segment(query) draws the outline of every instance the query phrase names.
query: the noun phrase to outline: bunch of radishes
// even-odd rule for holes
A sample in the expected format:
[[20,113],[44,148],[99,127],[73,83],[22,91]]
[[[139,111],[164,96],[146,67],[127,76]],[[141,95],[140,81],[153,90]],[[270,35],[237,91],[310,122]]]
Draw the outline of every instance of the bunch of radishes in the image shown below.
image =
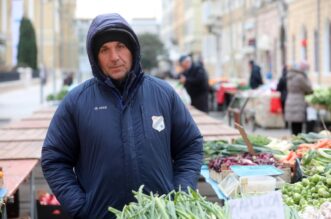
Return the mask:
[[55,195],[47,193],[43,193],[45,194],[42,194],[39,198],[40,205],[60,205],[60,204],[56,197],[55,196]]

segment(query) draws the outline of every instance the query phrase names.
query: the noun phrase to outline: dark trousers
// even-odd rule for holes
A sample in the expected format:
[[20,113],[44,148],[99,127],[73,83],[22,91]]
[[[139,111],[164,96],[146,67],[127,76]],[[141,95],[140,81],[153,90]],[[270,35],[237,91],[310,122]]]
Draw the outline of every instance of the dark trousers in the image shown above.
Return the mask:
[[297,134],[302,133],[302,129],[303,123],[301,122],[292,122],[291,125],[291,131],[293,135],[299,135]]

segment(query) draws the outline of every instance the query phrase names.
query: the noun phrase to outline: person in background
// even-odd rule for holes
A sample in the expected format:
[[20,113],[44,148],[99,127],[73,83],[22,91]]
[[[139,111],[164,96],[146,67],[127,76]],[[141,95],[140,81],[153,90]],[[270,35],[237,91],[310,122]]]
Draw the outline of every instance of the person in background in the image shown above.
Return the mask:
[[204,68],[200,64],[192,62],[192,57],[188,55],[182,55],[179,60],[180,67],[184,70],[179,75],[179,83],[183,84],[189,95],[191,99],[191,105],[200,110],[208,113],[209,110],[208,105],[209,83],[208,79],[208,75]]
[[73,72],[69,72],[65,77],[63,81],[63,85],[70,86],[72,85],[73,81],[74,73]]
[[306,73],[309,69],[309,64],[305,61],[301,61],[300,63],[293,66],[289,71],[286,78],[287,82],[287,96],[285,106],[285,120],[290,124],[292,134],[296,135],[302,132],[303,124],[306,120],[306,112],[307,104],[305,101],[305,95],[312,93],[312,86],[310,81]]
[[278,82],[276,90],[279,91],[281,96],[279,97],[281,98],[282,110],[283,115],[285,115],[285,105],[287,94],[287,79],[286,81],[287,73],[287,67],[285,64],[282,70],[282,74]]
[[185,190],[189,187],[195,190],[200,172],[203,155],[202,150],[203,140],[201,134],[187,109],[173,88],[167,82],[143,73],[141,66],[141,59],[140,46],[137,36],[125,19],[118,14],[102,14],[95,18],[90,25],[87,37],[87,52],[94,77],[76,87],[67,94],[55,113],[48,130],[42,149],[41,164],[44,175],[53,192],[65,210],[74,218],[91,219],[108,219],[116,217],[108,211],[109,205],[121,211],[125,204],[135,201],[132,191],[136,191],[143,185],[143,192],[147,194],[151,192],[159,194],[166,194],[173,190]]
[[256,65],[254,61],[252,60],[250,60],[249,63],[250,72],[249,85],[252,88],[250,89],[255,89],[259,87],[259,86],[263,84],[263,78],[262,80],[261,70],[260,66]]

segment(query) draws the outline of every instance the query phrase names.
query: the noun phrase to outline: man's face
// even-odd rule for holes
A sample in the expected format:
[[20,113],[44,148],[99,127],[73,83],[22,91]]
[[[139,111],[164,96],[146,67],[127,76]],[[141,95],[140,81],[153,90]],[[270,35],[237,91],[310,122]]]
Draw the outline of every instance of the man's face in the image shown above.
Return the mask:
[[188,70],[191,66],[191,61],[188,59],[187,59],[183,61],[180,65],[184,71]]
[[98,56],[98,60],[100,67],[104,74],[115,80],[123,80],[131,69],[132,65],[133,58],[131,53],[129,49],[123,43],[116,41],[111,41],[113,42],[108,42],[102,45],[99,51]]

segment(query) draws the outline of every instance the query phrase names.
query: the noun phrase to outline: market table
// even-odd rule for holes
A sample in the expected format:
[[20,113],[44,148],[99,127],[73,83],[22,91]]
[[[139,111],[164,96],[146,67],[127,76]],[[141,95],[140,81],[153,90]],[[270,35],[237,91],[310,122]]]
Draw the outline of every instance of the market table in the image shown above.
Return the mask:
[[11,142],[15,141],[15,142],[19,141],[23,141],[27,142],[32,141],[44,141],[47,131],[46,129],[15,129],[11,130],[11,129],[6,130],[2,129],[1,131],[0,129],[0,142]]
[[28,117],[27,117],[21,119],[25,121],[28,120],[51,120],[54,114],[55,113],[36,113],[32,114],[32,115]]
[[220,120],[216,119],[206,115],[207,116],[201,116],[193,117],[193,120],[197,123],[195,124],[202,125],[220,125],[224,124],[224,122]]
[[53,115],[56,110],[56,107],[45,107],[43,108],[42,108],[38,110],[34,111],[34,113],[39,114],[44,114],[42,113],[48,114],[53,113]]
[[13,141],[9,142],[0,142],[0,160],[25,159],[40,159],[41,155],[41,151],[43,143],[43,141],[27,141],[29,142],[21,141]]
[[18,121],[10,123],[9,124],[2,127],[0,128],[3,129],[48,129],[50,122],[50,120],[20,120],[22,121]]
[[[28,177],[30,177],[30,200],[31,218],[34,218],[35,210],[35,206],[34,195],[35,191],[34,184],[34,177],[33,170],[36,165],[37,165],[38,161],[38,159],[21,159],[19,160],[0,160],[0,165],[3,169],[4,175],[4,184],[3,189],[4,187],[7,191],[7,192],[5,196],[5,200],[10,197],[14,195],[21,183]],[[2,218],[6,219],[7,217],[6,208],[4,207],[3,209]]]

